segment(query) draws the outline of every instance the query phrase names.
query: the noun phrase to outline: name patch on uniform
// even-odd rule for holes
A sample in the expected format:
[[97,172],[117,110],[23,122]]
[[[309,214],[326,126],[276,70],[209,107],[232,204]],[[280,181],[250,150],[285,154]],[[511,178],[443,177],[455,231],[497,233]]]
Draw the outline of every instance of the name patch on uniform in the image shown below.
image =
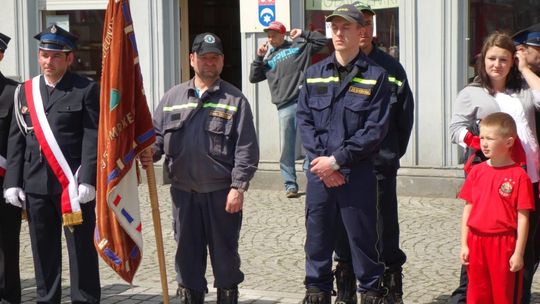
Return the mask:
[[369,89],[361,88],[353,86],[350,86],[348,91],[352,93],[364,95],[366,95],[370,96],[371,94],[371,90]]
[[217,117],[222,118],[228,120],[232,119],[232,114],[220,111],[212,111],[208,114],[213,117]]

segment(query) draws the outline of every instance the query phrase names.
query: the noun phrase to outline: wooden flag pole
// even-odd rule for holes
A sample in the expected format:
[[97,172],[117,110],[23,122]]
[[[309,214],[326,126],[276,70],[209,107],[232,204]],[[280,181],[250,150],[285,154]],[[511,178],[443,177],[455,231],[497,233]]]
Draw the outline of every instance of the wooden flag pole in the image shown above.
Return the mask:
[[162,289],[163,297],[163,304],[169,304],[169,299],[167,278],[165,261],[164,254],[164,249],[161,223],[159,207],[157,193],[154,166],[151,162],[146,168],[146,172],[149,192],[155,236],[157,249],[158,259],[160,271]]

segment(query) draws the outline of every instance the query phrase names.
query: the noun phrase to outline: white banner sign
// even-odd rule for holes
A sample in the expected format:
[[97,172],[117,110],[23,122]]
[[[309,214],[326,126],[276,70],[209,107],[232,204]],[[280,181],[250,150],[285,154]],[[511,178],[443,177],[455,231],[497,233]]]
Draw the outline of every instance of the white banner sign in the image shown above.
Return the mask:
[[241,30],[241,32],[262,32],[263,30],[270,21],[278,21],[284,24],[288,32],[290,29],[290,13],[289,0],[240,0]]

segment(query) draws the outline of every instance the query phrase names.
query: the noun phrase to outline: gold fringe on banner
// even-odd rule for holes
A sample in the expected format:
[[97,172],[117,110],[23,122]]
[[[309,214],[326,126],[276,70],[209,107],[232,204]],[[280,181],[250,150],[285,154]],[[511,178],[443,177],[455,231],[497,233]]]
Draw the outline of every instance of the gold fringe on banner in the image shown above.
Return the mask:
[[73,226],[82,224],[83,222],[82,212],[81,211],[77,211],[77,212],[63,214],[62,216],[63,218],[63,225],[66,226]]

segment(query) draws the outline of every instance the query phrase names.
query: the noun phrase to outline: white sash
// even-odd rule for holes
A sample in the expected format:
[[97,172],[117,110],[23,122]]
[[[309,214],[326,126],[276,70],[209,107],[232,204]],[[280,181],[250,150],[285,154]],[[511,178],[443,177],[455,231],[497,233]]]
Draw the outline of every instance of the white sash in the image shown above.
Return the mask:
[[[49,163],[63,188],[65,187],[60,176],[56,173],[58,168],[61,170],[68,182],[67,189],[67,193],[69,196],[69,201],[71,208],[71,213],[81,212],[78,196],[78,185],[69,165],[62,152],[55,138],[48,121],[44,110],[44,106],[40,90],[40,76],[37,76],[32,79],[32,93],[34,104],[34,109],[39,126],[42,131],[44,138],[40,140],[40,135],[34,124],[34,121],[32,121],[36,136]],[[62,199],[62,209],[64,214],[66,201],[63,192]],[[47,150],[51,150],[49,155]],[[50,159],[51,154],[54,156]],[[43,139],[46,143],[42,142]]]

